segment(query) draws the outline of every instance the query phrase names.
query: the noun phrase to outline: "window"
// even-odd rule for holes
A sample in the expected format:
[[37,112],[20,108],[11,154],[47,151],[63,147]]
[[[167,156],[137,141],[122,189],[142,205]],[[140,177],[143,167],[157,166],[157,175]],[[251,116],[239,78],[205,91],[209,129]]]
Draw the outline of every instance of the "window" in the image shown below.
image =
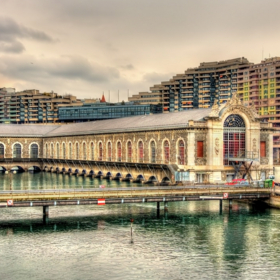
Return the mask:
[[52,142],[51,145],[51,158],[54,158],[54,147]]
[[270,93],[274,93],[274,89],[270,89]]
[[112,153],[111,142],[108,142],[108,153],[107,151],[108,155],[108,161],[111,161],[112,159]]
[[91,152],[91,160],[94,160],[94,144],[92,141],[90,145],[92,146],[90,146]]
[[231,114],[233,115],[228,116],[224,123],[223,150],[224,148],[224,164],[227,165],[231,165],[231,161],[235,159],[236,158],[244,158],[245,156],[245,123],[241,116],[235,114]]
[[68,150],[69,154],[69,159],[72,159],[72,143],[69,143],[69,152]]
[[204,144],[203,141],[197,141],[197,157],[203,157],[203,148]]
[[180,165],[184,165],[185,163],[184,158],[185,158],[184,154],[185,156],[185,148],[183,140],[180,140],[179,143],[178,149],[179,153],[178,154],[179,158],[178,161]]
[[150,145],[150,155],[151,161],[152,163],[156,163],[156,154],[155,141],[152,141]]
[[34,145],[33,143],[30,147],[30,158],[38,158],[38,145],[34,143]]
[[80,144],[76,143],[76,159],[79,159],[79,145]]
[[164,161],[165,163],[169,163],[170,159],[170,156],[169,143],[166,139],[164,142]]
[[86,150],[86,143],[83,143],[83,158],[85,161],[87,157],[86,153],[87,155]]
[[132,145],[130,141],[127,143],[127,161],[130,162],[132,161]]
[[4,146],[1,142],[0,147],[0,158],[4,158],[4,153],[5,151]]
[[99,144],[99,158],[97,159],[102,160],[103,158],[103,149],[101,141]]
[[62,145],[62,147],[63,159],[66,159],[66,146],[64,142]]
[[260,157],[266,157],[266,141],[261,141],[260,144]]
[[122,157],[122,151],[121,142],[118,142],[117,145],[117,161],[121,161]]
[[21,158],[21,151],[22,153],[21,149],[21,145],[17,143],[17,145],[16,143],[13,147],[13,158]]
[[45,147],[45,157],[48,158],[48,144],[46,144]]
[[60,154],[59,151],[60,153],[59,148],[59,143],[57,143],[56,146],[56,158],[59,159],[60,158]]
[[143,146],[143,142],[141,141],[139,141],[138,146],[138,152],[139,162],[143,162],[144,160],[144,155]]

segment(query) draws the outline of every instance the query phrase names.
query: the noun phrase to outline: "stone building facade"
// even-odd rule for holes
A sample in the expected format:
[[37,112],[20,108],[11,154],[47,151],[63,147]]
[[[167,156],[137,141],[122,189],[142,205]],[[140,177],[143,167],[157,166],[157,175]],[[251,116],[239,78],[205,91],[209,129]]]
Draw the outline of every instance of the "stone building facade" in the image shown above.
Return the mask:
[[[253,162],[252,175],[254,180],[261,176],[266,176],[273,171],[273,129],[269,123],[262,123],[254,107],[245,107],[235,95],[227,103],[221,106],[215,103],[212,108],[202,109],[166,114],[160,114],[77,124],[40,126],[26,125],[5,125],[1,125],[0,142],[0,157],[16,159],[16,155],[23,158],[38,157],[51,164],[61,166],[61,162],[75,162],[85,174],[89,174],[92,163],[96,163],[96,170],[100,164],[113,163],[116,169],[122,164],[133,170],[135,176],[142,171],[135,168],[135,164],[141,164],[150,169],[168,165],[170,171],[168,180],[173,181],[221,182],[232,179],[235,171],[234,164]],[[20,144],[21,149],[20,153],[15,151],[15,144]],[[38,145],[37,156],[35,152],[35,144]],[[237,176],[242,176],[242,168]],[[158,182],[164,178],[156,178]],[[14,135],[18,132],[18,136]]]

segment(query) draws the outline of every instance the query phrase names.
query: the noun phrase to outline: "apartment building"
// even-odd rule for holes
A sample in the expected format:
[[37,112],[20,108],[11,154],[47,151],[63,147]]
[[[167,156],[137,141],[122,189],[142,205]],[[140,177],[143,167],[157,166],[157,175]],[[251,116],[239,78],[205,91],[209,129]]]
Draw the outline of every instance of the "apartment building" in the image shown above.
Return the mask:
[[200,67],[187,69],[184,74],[179,74],[175,76],[170,80],[153,86],[150,88],[151,92],[142,92],[129,98],[129,101],[138,102],[142,104],[162,104],[164,112],[170,112],[201,108],[207,108],[212,106],[216,99],[220,104],[225,102],[231,96],[233,92],[237,92],[237,76],[238,70],[247,68],[253,64],[243,57],[234,59],[216,62],[206,62],[200,63]]
[[25,90],[20,92],[16,92],[15,89],[11,90],[10,88],[0,88],[0,123],[56,123],[58,120],[58,107],[60,106],[73,104],[77,105],[82,105],[82,102],[76,99],[76,97],[71,95],[67,95],[61,96],[56,93],[52,92],[48,93],[40,93],[39,90],[31,89],[33,90]]

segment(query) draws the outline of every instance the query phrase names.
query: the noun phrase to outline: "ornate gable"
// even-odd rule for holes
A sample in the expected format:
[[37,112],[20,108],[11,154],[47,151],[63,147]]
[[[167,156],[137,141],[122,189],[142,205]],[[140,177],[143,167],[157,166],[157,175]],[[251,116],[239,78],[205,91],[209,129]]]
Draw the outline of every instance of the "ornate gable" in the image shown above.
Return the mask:
[[243,105],[241,100],[237,97],[236,93],[233,93],[232,97],[228,99],[228,101],[220,106],[219,107],[218,102],[216,99],[212,107],[212,110],[209,115],[210,118],[222,118],[223,115],[230,112],[230,113],[234,113],[238,114],[240,111],[247,115],[252,122],[255,122],[260,120],[260,116],[258,114],[254,105],[250,106],[251,107],[246,107]]

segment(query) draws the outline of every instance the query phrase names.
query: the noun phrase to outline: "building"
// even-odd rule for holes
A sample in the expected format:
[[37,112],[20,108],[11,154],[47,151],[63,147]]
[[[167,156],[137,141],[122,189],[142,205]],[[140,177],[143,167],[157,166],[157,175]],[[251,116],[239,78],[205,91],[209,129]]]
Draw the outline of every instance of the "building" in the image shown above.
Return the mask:
[[198,68],[190,68],[186,70],[184,74],[178,74],[169,81],[153,86],[150,92],[142,92],[129,98],[130,101],[138,102],[141,104],[163,104],[164,112],[168,112],[179,111],[198,108],[208,108],[212,106],[215,99],[220,105],[224,102],[236,92],[244,103],[245,106],[255,105],[256,109],[264,121],[271,123],[276,129],[274,136],[274,161],[280,164],[280,57],[275,57],[264,60],[257,64],[251,63],[245,58],[241,58],[216,62],[205,63],[201,63]]
[[49,93],[41,93],[37,90],[25,90],[21,92],[15,92],[15,89],[11,90],[12,89],[2,88],[0,90],[0,123],[15,123],[19,124],[28,123],[56,123],[58,120],[58,107],[60,106],[73,104],[78,105],[82,105],[82,102],[78,100],[73,95],[67,95],[61,96],[53,92]]
[[158,113],[162,113],[162,108],[160,105],[144,104],[135,104],[132,102],[120,104],[101,102],[96,102],[94,103],[85,103],[81,106],[73,106],[59,107],[58,114],[58,118],[59,122],[82,122],[87,121],[109,119],[120,118],[139,115],[146,115]]
[[162,104],[164,112],[172,112],[202,108],[210,108],[216,99],[219,105],[227,101],[227,99],[231,97],[233,93],[237,92],[237,72],[241,69],[248,68],[251,64],[245,57],[217,62],[207,62],[200,63],[200,66],[196,68],[189,68],[182,74],[178,74],[168,81],[162,83],[151,87],[149,92],[142,92],[129,98],[130,101],[138,102],[142,104]]
[[109,177],[112,176],[124,179],[164,182],[186,181],[205,182],[215,183],[229,181],[235,176],[241,177],[246,174],[246,167],[252,163],[252,179],[255,180],[266,177],[273,172],[273,129],[271,123],[263,122],[253,106],[245,107],[234,93],[232,98],[220,106],[216,100],[212,108],[204,108],[171,113],[129,117],[125,118],[63,125],[30,125],[0,124],[0,154],[2,170],[7,169],[10,164],[19,166],[23,164],[22,159],[28,159],[28,164],[35,158],[41,159],[39,168],[58,172]]

